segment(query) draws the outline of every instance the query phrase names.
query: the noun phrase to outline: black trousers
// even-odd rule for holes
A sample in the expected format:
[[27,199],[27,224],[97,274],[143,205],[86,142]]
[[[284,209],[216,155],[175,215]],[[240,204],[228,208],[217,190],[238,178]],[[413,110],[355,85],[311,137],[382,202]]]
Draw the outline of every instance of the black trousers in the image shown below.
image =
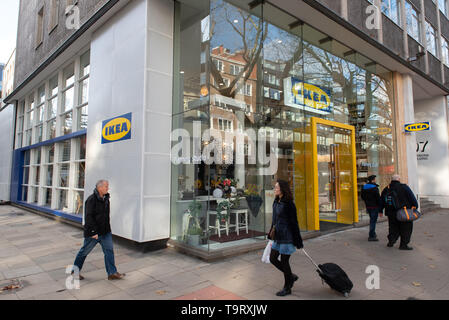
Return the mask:
[[395,213],[391,213],[393,214],[388,215],[389,227],[389,231],[388,238],[389,242],[394,244],[400,236],[400,246],[407,246],[410,241],[413,229],[413,222],[401,222],[396,219]]
[[291,268],[289,263],[290,255],[287,255],[281,254],[281,259],[279,262],[278,258],[280,254],[279,251],[275,250],[271,250],[270,258],[270,262],[278,269],[284,274],[284,287],[287,288],[291,288],[293,284],[293,278]]

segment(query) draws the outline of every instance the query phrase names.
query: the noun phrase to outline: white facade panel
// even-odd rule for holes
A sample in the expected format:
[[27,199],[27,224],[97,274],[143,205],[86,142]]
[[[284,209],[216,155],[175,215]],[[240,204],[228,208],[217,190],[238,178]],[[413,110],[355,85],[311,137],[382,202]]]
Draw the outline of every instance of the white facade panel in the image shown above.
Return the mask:
[[449,147],[448,134],[447,111],[447,98],[443,96],[437,98],[428,100],[415,102],[415,122],[430,122],[431,130],[427,131],[417,132],[416,134],[418,165],[418,172],[421,195],[429,198],[433,201],[445,207],[449,208],[449,184],[447,183],[449,179]]
[[[136,241],[141,241],[140,218],[142,206],[141,178],[142,174],[142,158],[144,94],[146,0],[137,0],[131,2],[94,33],[91,45],[91,71],[89,105],[89,117],[87,135],[86,191],[93,189],[97,180],[106,179],[110,181],[111,205],[111,225],[113,234]],[[131,139],[102,144],[102,122],[128,113],[132,113]],[[89,196],[92,192],[86,192],[85,198]]]

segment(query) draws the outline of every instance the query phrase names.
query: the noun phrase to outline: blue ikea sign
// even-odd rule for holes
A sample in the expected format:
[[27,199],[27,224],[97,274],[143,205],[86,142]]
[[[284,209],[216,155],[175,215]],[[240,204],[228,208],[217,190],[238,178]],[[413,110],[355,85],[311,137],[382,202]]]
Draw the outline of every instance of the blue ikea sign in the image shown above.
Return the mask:
[[109,119],[102,122],[102,144],[114,142],[131,139],[132,119],[132,112],[124,115]]
[[408,124],[404,125],[404,128],[405,132],[413,132],[426,131],[430,131],[430,122],[419,122],[421,123],[416,123]]

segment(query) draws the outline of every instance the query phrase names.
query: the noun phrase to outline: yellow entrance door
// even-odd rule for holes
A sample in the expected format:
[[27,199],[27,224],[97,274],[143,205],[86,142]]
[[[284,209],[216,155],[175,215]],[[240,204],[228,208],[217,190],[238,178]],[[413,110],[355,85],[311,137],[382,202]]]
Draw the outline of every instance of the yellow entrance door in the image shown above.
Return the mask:
[[295,197],[297,206],[303,214],[299,216],[300,227],[309,230],[320,230],[320,221],[344,224],[351,224],[358,221],[355,139],[355,127],[348,125],[313,117],[310,124],[302,134],[299,142],[295,142],[295,182],[303,182],[295,184]]

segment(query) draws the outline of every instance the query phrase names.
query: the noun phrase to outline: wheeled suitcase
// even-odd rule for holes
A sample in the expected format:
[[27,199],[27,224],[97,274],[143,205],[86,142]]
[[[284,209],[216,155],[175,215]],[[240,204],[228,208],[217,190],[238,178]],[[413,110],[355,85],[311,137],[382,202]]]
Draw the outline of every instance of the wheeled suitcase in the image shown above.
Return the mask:
[[308,258],[314,265],[317,269],[319,275],[332,289],[342,294],[346,297],[348,297],[350,292],[353,287],[353,284],[343,269],[336,264],[332,263],[328,263],[317,265],[304,249],[302,249],[305,254]]

